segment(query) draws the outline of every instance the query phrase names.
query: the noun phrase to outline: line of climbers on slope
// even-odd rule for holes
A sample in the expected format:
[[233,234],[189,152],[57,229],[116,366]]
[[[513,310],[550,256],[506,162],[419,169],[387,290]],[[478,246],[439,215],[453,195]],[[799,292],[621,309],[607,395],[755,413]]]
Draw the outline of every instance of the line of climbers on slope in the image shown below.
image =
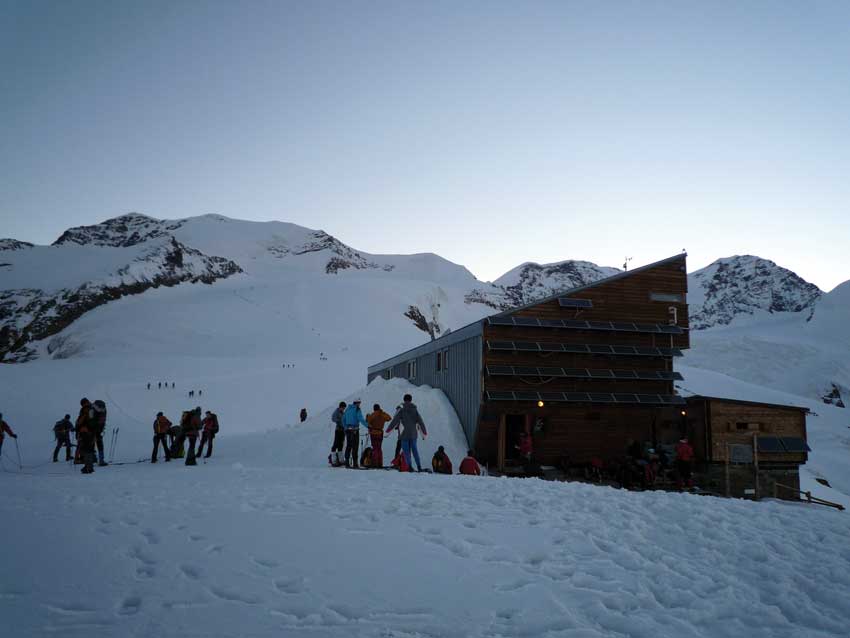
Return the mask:
[[[404,472],[413,472],[413,461],[419,473],[423,471],[417,444],[420,432],[424,440],[427,436],[426,426],[410,394],[405,394],[401,405],[397,406],[395,415],[391,417],[376,403],[368,416],[364,417],[361,408],[361,400],[357,399],[349,406],[343,400],[331,416],[334,426],[334,438],[328,461],[333,467],[385,469],[382,449],[383,439],[394,430],[399,430],[394,457],[389,466]],[[432,471],[441,474],[453,474],[452,464],[442,445],[432,457]],[[481,475],[481,470],[470,449],[458,469],[461,474]],[[360,425],[366,426],[371,446],[365,448],[358,461],[358,452],[360,440]],[[385,432],[383,426],[389,422]]]

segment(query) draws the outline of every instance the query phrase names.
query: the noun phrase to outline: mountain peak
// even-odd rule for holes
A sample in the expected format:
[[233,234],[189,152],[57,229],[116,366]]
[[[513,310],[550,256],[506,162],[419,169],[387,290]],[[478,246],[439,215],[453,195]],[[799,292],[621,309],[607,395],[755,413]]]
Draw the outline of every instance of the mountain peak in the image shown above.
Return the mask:
[[32,243],[22,241],[11,238],[0,238],[0,251],[12,251],[21,250],[34,247]]
[[52,245],[59,245],[72,244],[96,246],[123,247],[129,247],[154,238],[165,236],[182,225],[181,221],[160,220],[138,213],[130,213],[106,220],[98,224],[71,228],[65,231]]
[[818,287],[804,280],[795,273],[767,259],[753,255],[735,255],[717,260],[708,266],[689,275],[689,301],[692,329],[701,329],[729,324],[737,317],[766,313],[812,311],[822,292]]

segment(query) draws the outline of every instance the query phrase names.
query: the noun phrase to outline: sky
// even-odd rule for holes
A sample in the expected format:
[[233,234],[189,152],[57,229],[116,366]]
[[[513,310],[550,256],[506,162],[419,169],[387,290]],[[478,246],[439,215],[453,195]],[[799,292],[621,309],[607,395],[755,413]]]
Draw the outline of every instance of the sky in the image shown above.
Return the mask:
[[214,213],[242,219],[287,221],[327,231],[358,250],[374,253],[433,252],[467,267],[482,280],[493,280],[520,263],[585,259],[606,266],[647,263],[687,250],[692,271],[729,254],[757,254],[789,268],[827,291],[850,276],[850,2],[407,2],[216,2],[0,0],[0,236],[48,244],[70,226],[90,224],[131,211],[167,219]]

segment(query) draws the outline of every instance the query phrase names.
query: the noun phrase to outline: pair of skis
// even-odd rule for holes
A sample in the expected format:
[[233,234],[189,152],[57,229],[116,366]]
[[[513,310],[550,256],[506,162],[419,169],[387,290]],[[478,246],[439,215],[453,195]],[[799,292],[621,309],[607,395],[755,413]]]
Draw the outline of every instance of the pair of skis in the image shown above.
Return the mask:
[[112,429],[111,434],[111,438],[109,448],[109,463],[112,464],[113,463],[115,450],[117,446],[117,442],[120,428],[117,427]]

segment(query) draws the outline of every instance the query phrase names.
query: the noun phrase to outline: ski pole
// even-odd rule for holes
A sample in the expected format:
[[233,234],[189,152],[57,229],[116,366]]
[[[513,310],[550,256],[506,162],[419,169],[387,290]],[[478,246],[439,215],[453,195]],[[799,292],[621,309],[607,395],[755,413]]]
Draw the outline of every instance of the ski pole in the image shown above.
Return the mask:
[[117,448],[117,442],[120,429],[121,428],[115,428],[114,438],[114,442],[112,452],[110,458],[110,463],[114,459],[114,455]]
[[22,470],[22,465],[20,449],[17,437],[16,436],[15,441],[17,454],[18,458],[19,470]]

